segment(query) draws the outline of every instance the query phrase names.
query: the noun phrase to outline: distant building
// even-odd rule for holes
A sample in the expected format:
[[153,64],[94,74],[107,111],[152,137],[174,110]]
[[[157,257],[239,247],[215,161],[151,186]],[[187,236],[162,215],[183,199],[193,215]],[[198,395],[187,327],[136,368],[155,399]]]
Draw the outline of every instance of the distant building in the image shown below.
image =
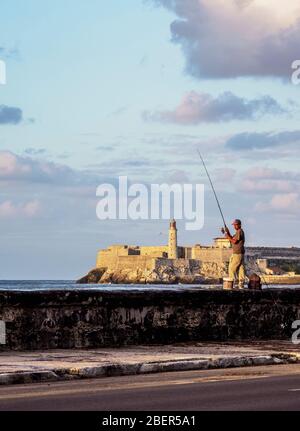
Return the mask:
[[[161,266],[171,267],[188,268],[192,267],[199,268],[203,267],[203,264],[207,264],[222,268],[226,267],[232,253],[231,243],[228,239],[221,237],[215,238],[212,246],[206,246],[199,243],[192,246],[184,246],[178,245],[177,236],[177,228],[175,220],[171,220],[169,227],[168,244],[157,246],[150,246],[128,245],[118,244],[109,246],[107,249],[100,250],[97,255],[96,267],[114,270],[132,269],[133,271],[138,270],[155,270]],[[294,247],[290,248],[284,247],[246,247],[247,269],[253,272],[260,272],[267,275],[280,275],[294,270],[289,271],[282,269],[282,266],[287,267],[293,267],[300,262],[300,248]]]
[[119,269],[126,268],[150,270],[163,263],[167,265],[190,265],[194,260],[196,264],[209,263],[214,263],[221,265],[228,262],[232,253],[230,241],[224,238],[215,238],[213,246],[203,246],[199,244],[192,246],[179,246],[177,242],[177,229],[176,222],[174,219],[170,221],[168,241],[168,245],[155,246],[121,245],[111,245],[106,249],[98,251],[97,258],[96,267],[101,268]]
[[227,249],[232,248],[231,241],[230,243],[229,239],[221,237],[221,238],[219,237],[214,239],[214,246],[217,248],[223,248]]
[[168,252],[168,258],[171,259],[177,259],[178,257],[177,235],[177,231],[176,222],[173,218],[170,223],[169,232]]

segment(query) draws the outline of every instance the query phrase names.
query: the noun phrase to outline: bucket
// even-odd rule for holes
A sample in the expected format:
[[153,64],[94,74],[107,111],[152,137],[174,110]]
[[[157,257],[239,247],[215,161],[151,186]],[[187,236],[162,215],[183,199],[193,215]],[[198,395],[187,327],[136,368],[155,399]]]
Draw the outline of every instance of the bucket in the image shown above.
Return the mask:
[[232,279],[228,278],[223,278],[223,289],[226,290],[231,290],[233,289],[234,281]]
[[261,278],[256,274],[251,274],[249,277],[249,279],[248,288],[252,290],[260,290],[262,289]]

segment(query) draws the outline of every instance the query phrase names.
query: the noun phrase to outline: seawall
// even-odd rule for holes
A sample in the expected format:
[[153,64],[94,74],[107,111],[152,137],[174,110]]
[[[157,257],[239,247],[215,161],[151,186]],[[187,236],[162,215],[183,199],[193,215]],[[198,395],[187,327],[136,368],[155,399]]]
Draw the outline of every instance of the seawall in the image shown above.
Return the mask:
[[300,318],[300,289],[265,290],[261,291],[181,290],[175,290],[119,291],[97,291],[85,290],[34,292],[0,292],[0,320],[5,320],[7,341],[5,348],[15,350],[69,348],[89,348],[105,346],[115,346],[137,344],[162,343],[166,344],[184,341],[212,341],[258,339],[290,339],[292,332],[291,326],[293,321]]

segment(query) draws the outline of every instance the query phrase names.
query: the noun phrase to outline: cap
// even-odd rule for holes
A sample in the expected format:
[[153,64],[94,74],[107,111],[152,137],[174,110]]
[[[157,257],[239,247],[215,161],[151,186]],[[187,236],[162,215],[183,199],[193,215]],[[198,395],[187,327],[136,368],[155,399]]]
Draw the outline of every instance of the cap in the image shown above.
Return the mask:
[[240,219],[235,219],[232,223],[232,225],[236,224],[241,225],[242,223]]

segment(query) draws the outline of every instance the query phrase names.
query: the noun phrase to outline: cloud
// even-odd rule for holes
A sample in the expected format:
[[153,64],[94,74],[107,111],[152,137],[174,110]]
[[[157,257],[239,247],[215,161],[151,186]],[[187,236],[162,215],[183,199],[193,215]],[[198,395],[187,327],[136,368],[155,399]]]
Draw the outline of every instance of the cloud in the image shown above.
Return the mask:
[[182,184],[186,183],[190,183],[190,181],[187,174],[184,170],[180,169],[175,170],[171,171],[167,179],[168,183],[178,183]]
[[295,189],[293,185],[289,180],[251,180],[247,179],[249,180],[245,180],[240,184],[239,191],[258,193],[273,193],[274,191],[279,192],[289,192]]
[[146,167],[150,165],[150,161],[149,160],[141,159],[140,160],[136,159],[134,160],[123,160],[123,166],[128,167],[136,168],[142,167]]
[[157,5],[162,5],[176,14],[177,18],[171,24],[172,42],[181,46],[186,62],[186,73],[198,78],[233,78],[241,76],[254,76],[291,77],[291,63],[299,57],[300,31],[300,9],[298,0],[290,0],[283,5],[281,0],[187,0],[151,0]]
[[300,183],[300,174],[297,172],[286,171],[282,171],[278,169],[266,167],[262,167],[256,166],[247,171],[245,175],[248,179],[264,180],[265,179],[272,180],[285,179],[299,181]]
[[38,156],[46,153],[46,149],[44,148],[39,148],[37,149],[29,147],[30,148],[26,148],[24,151],[25,154],[31,156]]
[[282,171],[278,169],[256,166],[245,172],[239,180],[238,191],[241,192],[245,192],[255,194],[264,194],[268,195],[276,193],[294,193],[300,191],[300,175],[298,172],[288,171]]
[[300,136],[300,130],[294,131],[288,131],[276,133],[242,133],[235,135],[228,139],[224,146],[232,150],[246,150],[265,149],[282,146],[283,147],[289,145],[295,145],[299,146]]
[[116,149],[112,146],[106,145],[101,145],[95,148],[96,151],[106,151],[110,152],[115,150]]
[[91,169],[99,171],[105,176],[111,178],[115,178],[120,175],[125,175],[130,176],[137,175],[144,179],[146,174],[157,167],[161,171],[163,162],[159,159],[155,159],[155,160],[143,158],[137,158],[135,154],[131,156],[128,154],[127,158],[112,159],[98,163],[87,165],[88,169]]
[[248,100],[237,96],[230,92],[226,92],[215,98],[207,93],[198,93],[194,90],[185,95],[180,103],[174,110],[168,111],[159,111],[152,113],[147,111],[143,113],[144,120],[148,120],[175,123],[185,125],[194,125],[202,123],[222,122],[226,122],[234,120],[253,120],[267,113],[274,114],[284,113],[284,111],[276,101],[271,96],[264,96],[258,99]]
[[219,168],[215,170],[215,181],[223,183],[226,182],[226,183],[231,182],[234,178],[236,174],[236,170],[231,168]]
[[9,59],[16,59],[20,57],[20,53],[18,48],[7,48],[3,46],[0,46],[0,54],[2,58]]
[[4,125],[11,124],[15,125],[20,123],[22,121],[23,115],[22,110],[19,108],[15,107],[11,107],[4,105],[0,105],[0,125]]
[[274,212],[283,213],[287,215],[298,215],[300,210],[300,195],[297,193],[290,192],[292,193],[278,194],[274,195],[269,202],[258,202],[255,207],[255,210],[259,212]]
[[39,213],[41,209],[40,204],[38,200],[33,200],[23,203],[19,204],[15,204],[9,200],[0,203],[0,218],[21,218],[25,217],[30,218],[36,217]]
[[0,181],[18,181],[38,183],[45,183],[57,185],[69,185],[74,186],[87,185],[92,183],[96,183],[96,178],[84,172],[76,171],[65,165],[59,164],[49,161],[27,157],[20,156],[9,151],[0,151]]

